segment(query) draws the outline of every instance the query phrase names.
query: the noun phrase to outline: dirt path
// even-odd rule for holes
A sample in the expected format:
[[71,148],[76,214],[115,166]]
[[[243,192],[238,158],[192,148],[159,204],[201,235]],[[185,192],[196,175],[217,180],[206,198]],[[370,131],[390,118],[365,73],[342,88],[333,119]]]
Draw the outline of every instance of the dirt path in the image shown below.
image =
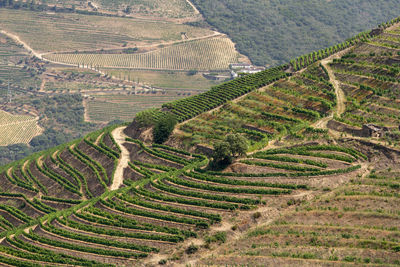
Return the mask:
[[186,0],[186,1],[193,9],[195,13],[196,14],[200,14],[200,13],[196,6],[192,3],[191,2],[190,0]]
[[11,33],[4,30],[1,30],[0,33],[5,35],[12,39],[17,43],[23,45],[23,47],[27,50],[32,54],[40,59],[42,59],[42,54],[41,54],[37,52],[26,43],[20,39],[17,35]]
[[123,145],[127,136],[123,133],[123,130],[127,127],[123,126],[125,127],[119,127],[112,131],[112,135],[116,142],[119,146],[121,150],[121,154],[116,170],[114,174],[113,181],[112,185],[110,186],[110,190],[115,190],[119,188],[123,183],[123,178],[124,170],[127,166],[128,168],[128,163],[130,160],[130,154],[129,152]]

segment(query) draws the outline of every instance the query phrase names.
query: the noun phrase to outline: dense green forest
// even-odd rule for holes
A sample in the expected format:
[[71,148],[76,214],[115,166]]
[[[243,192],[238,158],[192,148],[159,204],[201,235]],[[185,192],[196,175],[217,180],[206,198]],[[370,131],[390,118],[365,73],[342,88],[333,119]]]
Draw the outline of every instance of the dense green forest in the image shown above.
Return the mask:
[[338,43],[362,31],[372,28],[382,21],[386,21],[398,16],[400,9],[399,0],[306,0],[302,1],[294,0],[217,0],[193,0],[192,2],[197,6],[209,24],[230,36],[236,44],[240,52],[248,56],[255,65],[275,65],[288,62],[292,58]]

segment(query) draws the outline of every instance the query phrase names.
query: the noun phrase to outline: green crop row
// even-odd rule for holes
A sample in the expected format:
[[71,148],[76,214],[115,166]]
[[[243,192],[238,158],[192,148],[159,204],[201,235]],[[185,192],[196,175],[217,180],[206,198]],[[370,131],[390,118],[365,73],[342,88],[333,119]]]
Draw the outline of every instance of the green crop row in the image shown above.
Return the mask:
[[218,209],[233,210],[234,210],[240,207],[236,204],[223,203],[215,202],[209,202],[204,200],[194,199],[189,199],[172,196],[161,194],[157,192],[157,193],[142,189],[138,189],[132,188],[131,190],[136,193],[144,196],[150,198],[168,202],[184,204],[189,205],[206,207]]
[[180,223],[187,224],[195,225],[200,228],[208,228],[209,226],[208,222],[204,220],[195,219],[183,217],[180,217],[173,215],[157,213],[145,210],[138,209],[129,207],[126,207],[111,200],[103,201],[105,200],[100,200],[101,203],[107,206],[125,213],[136,215],[153,218],[168,221]]
[[35,234],[31,231],[30,233],[22,233],[25,235],[29,238],[35,241],[52,246],[57,247],[89,253],[94,253],[94,254],[110,256],[119,257],[129,258],[133,257],[136,258],[140,258],[147,257],[148,253],[132,253],[107,249],[102,249],[83,246],[54,240]]
[[[45,262],[63,264],[73,265],[88,266],[108,266],[106,265],[102,265],[93,261],[86,260],[82,259],[81,260],[77,260],[70,258],[68,258],[61,254],[53,253],[43,250],[42,253],[30,253],[20,249],[16,249],[12,247],[4,246],[0,246],[0,251],[11,256],[28,260],[38,261]],[[10,238],[7,238],[7,242],[17,247],[18,244],[19,243]],[[16,266],[25,266],[26,262],[20,264]]]
[[[37,184],[40,189],[44,194],[48,194],[48,191],[46,187],[33,175],[30,169],[30,162],[31,164],[30,160],[27,165],[26,172],[27,174],[31,179],[32,180]],[[22,169],[22,174],[25,175],[26,175],[23,170]]]
[[19,179],[17,180],[13,177],[9,176],[8,171],[6,171],[5,174],[6,178],[13,184],[21,187],[30,191],[37,192],[39,191],[31,185],[21,181]]
[[79,200],[71,199],[65,199],[49,196],[42,196],[41,198],[44,200],[48,200],[50,201],[62,203],[66,203],[76,205],[74,204],[79,204],[83,201]]
[[283,72],[284,66],[279,66],[251,75],[247,75],[214,87],[210,90],[204,93],[187,98],[171,102],[163,105],[162,107],[175,115],[180,122],[187,120],[207,111],[217,107],[229,101],[245,94],[251,91],[269,84],[280,79],[290,76],[290,74]]
[[216,186],[208,184],[199,183],[175,177],[169,177],[165,179],[176,184],[181,185],[187,187],[194,188],[211,191],[220,192],[237,193],[252,194],[275,195],[286,194],[290,194],[292,190],[278,190],[274,189],[252,188],[244,188],[232,187]]
[[61,223],[70,227],[84,231],[99,234],[111,236],[115,236],[131,238],[151,240],[157,240],[176,243],[183,241],[185,239],[181,236],[175,235],[162,235],[149,233],[133,232],[127,232],[109,229],[102,228],[90,225],[78,223],[74,221],[70,220],[62,219],[56,219]]
[[1,204],[0,205],[0,209],[5,211],[9,213],[13,216],[26,223],[28,223],[32,221],[33,219],[29,216],[27,215],[23,212],[16,208],[12,206]]
[[157,210],[167,211],[168,212],[179,213],[187,215],[206,218],[212,220],[210,221],[220,222],[221,220],[221,216],[219,215],[202,212],[194,210],[183,209],[176,207],[162,204],[158,204],[142,200],[137,197],[135,198],[132,197],[127,195],[120,195],[118,198],[122,200],[130,203],[136,205]]
[[176,168],[160,165],[153,164],[141,162],[136,160],[132,160],[132,163],[136,164],[134,165],[142,166],[146,168],[157,169],[157,170],[166,171],[166,172],[176,170]]
[[142,166],[139,168],[135,166],[135,165],[130,162],[128,162],[128,164],[132,169],[148,178],[154,175],[154,173],[149,170],[143,166]]
[[[260,200],[245,198],[232,197],[224,195],[212,194],[206,194],[201,192],[193,191],[182,190],[178,188],[160,183],[156,183],[152,181],[151,183],[154,187],[164,191],[169,192],[175,194],[198,198],[214,200],[219,201],[223,201],[243,204],[250,205],[260,204],[261,202]],[[244,206],[245,209],[249,208],[248,206]]]
[[245,164],[258,166],[275,168],[278,169],[282,169],[287,170],[304,172],[308,171],[310,172],[314,171],[318,171],[321,170],[317,168],[307,167],[298,166],[286,164],[280,164],[269,162],[264,162],[248,160],[241,160],[240,162]]
[[[82,151],[76,146],[75,145],[74,150],[81,158],[79,158],[85,160],[85,164],[89,166],[96,174],[96,176],[98,176],[100,183],[104,184],[103,185],[103,186],[109,182],[109,178],[106,171],[103,166]],[[103,179],[104,177],[104,181]]]
[[[71,147],[68,147],[69,152],[79,159],[82,162],[90,168],[95,174],[100,184],[102,184],[104,188],[107,188],[107,186],[101,177],[101,176],[96,167],[92,165],[90,161],[86,158],[89,157],[78,150],[76,150],[76,146],[74,149],[71,149]],[[81,155],[85,155],[87,157],[85,157]]]
[[[77,182],[80,188],[82,187],[82,181],[83,183],[83,184],[86,194],[89,198],[93,197],[92,193],[90,192],[88,187],[86,178],[81,172],[77,170],[68,163],[63,160],[60,156],[61,155],[57,154],[57,158],[58,162],[57,162],[53,159],[60,168],[61,168],[73,177]],[[79,179],[78,177],[79,175]]]
[[226,173],[210,171],[206,171],[198,168],[194,169],[198,172],[205,173],[212,175],[230,176],[233,177],[300,177],[315,176],[330,175],[348,173],[356,170],[361,168],[361,165],[357,165],[342,169],[326,170],[325,170],[314,172],[309,172],[287,173],[260,173],[256,174],[252,173],[243,174],[237,173]]
[[312,160],[308,159],[303,159],[288,157],[284,156],[270,155],[262,155],[258,154],[260,155],[253,155],[250,157],[254,158],[271,160],[285,162],[291,162],[295,163],[304,164],[321,167],[322,168],[326,168],[327,166],[327,164],[325,163]]
[[112,240],[104,238],[95,237],[67,231],[63,229],[58,228],[54,226],[50,223],[45,224],[41,224],[41,226],[44,230],[59,236],[74,240],[78,240],[90,243],[94,243],[111,247],[128,249],[140,251],[149,253],[150,252],[157,252],[160,250],[148,246],[140,245],[132,243],[126,243]]
[[126,137],[126,141],[131,142],[133,142],[139,145],[145,151],[155,156],[168,160],[181,164],[186,165],[190,163],[192,163],[191,162],[185,159],[177,157],[177,156],[171,154],[165,153],[161,151],[154,149],[150,149],[144,145],[141,141],[135,139],[127,138]]
[[[42,169],[46,172],[46,175],[50,175],[53,180],[57,180],[60,183],[65,184],[71,188],[74,188],[75,190],[79,190],[79,187],[75,184],[74,184],[64,177],[60,175],[51,169],[47,167],[47,166],[43,161],[42,165]],[[38,168],[40,168],[40,166],[38,163]]]
[[235,185],[251,186],[268,187],[276,188],[293,189],[308,189],[308,186],[306,185],[287,184],[271,183],[259,181],[252,182],[254,181],[240,180],[230,179],[222,177],[214,176],[192,172],[191,172],[184,174],[186,175],[199,180],[208,181],[216,183]]
[[153,231],[172,234],[180,236],[191,237],[197,237],[196,233],[191,231],[183,230],[178,229],[164,226],[160,226],[148,223],[140,223],[133,219],[124,217],[120,215],[114,214],[109,213],[97,208],[89,207],[84,210],[93,214],[97,216],[86,213],[75,213],[75,215],[85,220],[101,224],[130,229],[135,229],[149,231]]
[[65,178],[62,179],[58,176],[51,173],[46,170],[48,170],[47,166],[46,168],[44,162],[43,164],[44,168],[40,167],[40,166],[37,160],[36,163],[36,168],[46,176],[53,180],[62,186],[69,191],[75,193],[79,195],[81,195],[81,194],[75,185],[72,185],[71,187],[71,183],[69,181],[67,182],[63,182],[68,180],[65,179]]

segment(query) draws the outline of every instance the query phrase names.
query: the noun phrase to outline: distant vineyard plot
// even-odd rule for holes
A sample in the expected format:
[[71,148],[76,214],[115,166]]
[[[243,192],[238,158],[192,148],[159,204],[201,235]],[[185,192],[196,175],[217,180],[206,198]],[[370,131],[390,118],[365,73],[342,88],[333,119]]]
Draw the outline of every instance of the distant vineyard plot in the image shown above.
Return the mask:
[[214,70],[227,69],[230,63],[238,61],[238,54],[235,49],[233,44],[229,38],[223,37],[193,41],[167,47],[147,53],[133,54],[47,54],[46,58],[53,61],[71,64],[84,64],[94,66],[116,68],[151,69],[186,70]]
[[99,95],[92,99],[86,101],[86,107],[87,119],[94,122],[107,122],[115,120],[131,121],[136,113],[154,107],[160,107],[164,103],[171,101],[184,96],[159,95],[155,96],[150,93],[147,95]]
[[[106,10],[106,11],[117,12],[122,10],[126,10],[127,5],[130,7],[130,13],[135,15],[139,14],[141,16],[150,16],[181,19],[182,18],[191,17],[195,15],[194,9],[189,5],[187,1],[183,0],[171,0],[167,1],[163,0],[115,0],[111,1],[107,0],[97,0],[95,5],[98,7],[99,11]],[[67,6],[74,5],[78,8],[83,7],[88,7],[87,3],[79,0],[47,0],[46,3],[50,5],[54,4]]]
[[32,139],[32,138],[41,133],[41,128],[37,124],[37,119],[33,117],[20,115],[16,116],[0,110],[0,146],[4,146],[13,144],[24,143],[29,143]]
[[120,48],[124,45],[147,45],[156,43],[171,42],[182,40],[182,33],[186,34],[187,38],[195,38],[213,34],[211,30],[180,24],[158,21],[153,21],[112,17],[63,13],[50,13],[4,9],[0,9],[0,24],[2,29],[13,33],[17,35],[34,49],[40,52],[69,51],[82,50],[91,50],[105,48]]

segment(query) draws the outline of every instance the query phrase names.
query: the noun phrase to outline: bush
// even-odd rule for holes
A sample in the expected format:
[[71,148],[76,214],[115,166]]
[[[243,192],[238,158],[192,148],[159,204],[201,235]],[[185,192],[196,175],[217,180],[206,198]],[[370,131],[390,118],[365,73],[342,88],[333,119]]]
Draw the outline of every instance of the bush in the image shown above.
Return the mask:
[[252,215],[253,219],[257,219],[261,217],[261,213],[260,212],[256,212]]
[[166,114],[165,116],[158,121],[155,125],[153,130],[153,134],[154,142],[158,144],[161,144],[165,142],[168,138],[174,129],[175,125],[177,124],[177,120],[175,116],[171,114]]
[[193,254],[197,252],[198,250],[198,246],[197,246],[193,244],[192,244],[186,249],[186,253],[189,254]]

